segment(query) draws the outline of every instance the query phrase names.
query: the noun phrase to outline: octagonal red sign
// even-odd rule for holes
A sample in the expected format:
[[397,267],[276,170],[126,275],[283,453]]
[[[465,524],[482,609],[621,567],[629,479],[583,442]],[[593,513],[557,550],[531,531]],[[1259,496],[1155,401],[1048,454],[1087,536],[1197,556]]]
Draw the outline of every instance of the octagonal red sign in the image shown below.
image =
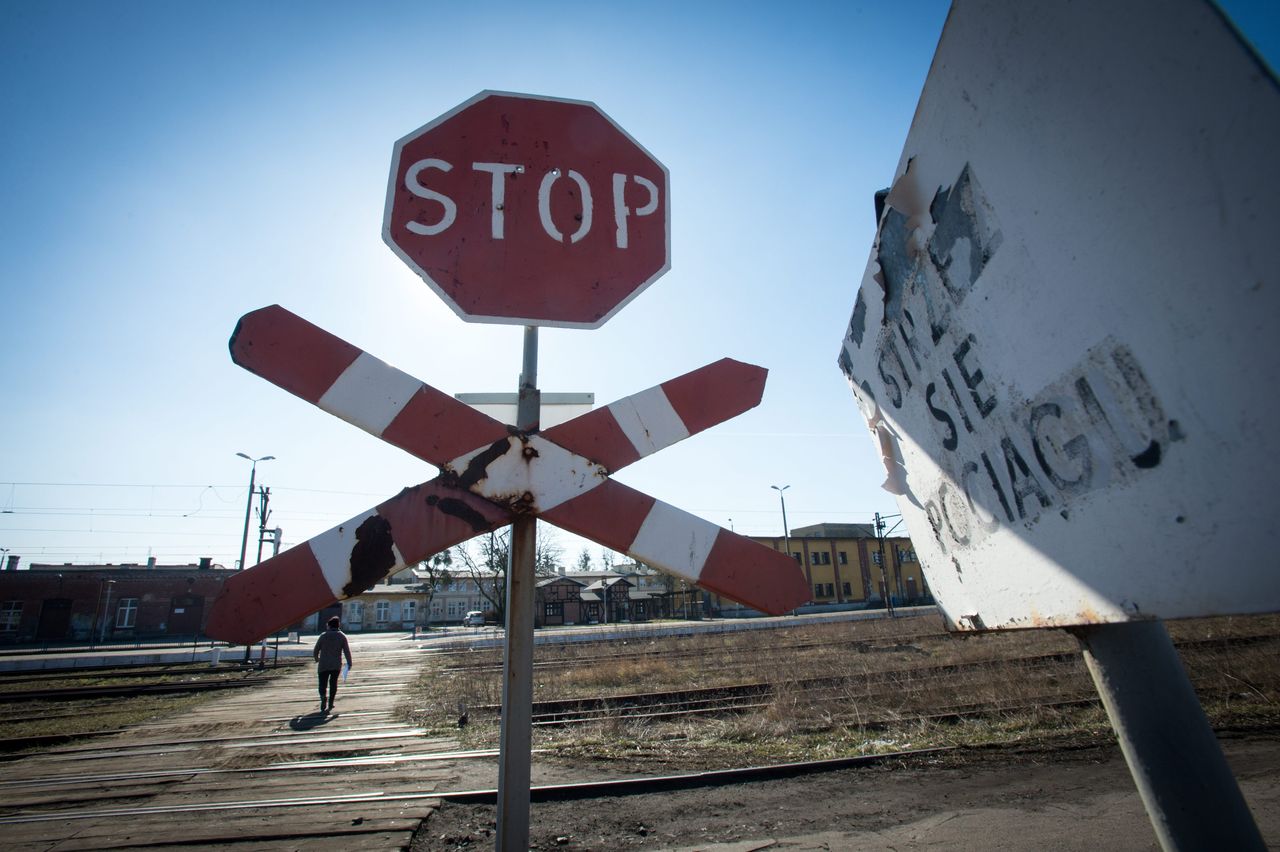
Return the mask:
[[669,269],[669,176],[666,168],[593,103],[486,91],[399,140],[394,147],[383,226],[384,241],[460,315],[468,321],[596,328]]

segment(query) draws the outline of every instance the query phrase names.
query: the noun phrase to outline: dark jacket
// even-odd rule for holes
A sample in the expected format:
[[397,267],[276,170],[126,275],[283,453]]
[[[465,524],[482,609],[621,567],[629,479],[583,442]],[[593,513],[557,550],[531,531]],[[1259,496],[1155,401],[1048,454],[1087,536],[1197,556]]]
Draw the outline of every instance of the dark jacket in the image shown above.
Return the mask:
[[318,661],[318,671],[336,671],[341,669],[343,655],[349,668],[352,660],[347,637],[340,629],[329,628],[319,636],[313,650],[313,658]]

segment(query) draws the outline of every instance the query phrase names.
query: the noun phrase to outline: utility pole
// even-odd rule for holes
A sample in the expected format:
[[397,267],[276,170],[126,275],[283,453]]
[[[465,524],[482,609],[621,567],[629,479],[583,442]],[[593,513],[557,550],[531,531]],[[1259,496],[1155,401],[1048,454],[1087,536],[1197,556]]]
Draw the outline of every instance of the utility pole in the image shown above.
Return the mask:
[[[244,453],[237,452],[237,456],[251,461],[251,474],[246,509],[243,535],[238,570],[244,571],[250,517],[255,490],[256,464],[261,461],[275,460],[275,457],[270,455],[254,458]],[[245,648],[244,663],[249,664],[251,658],[252,646],[246,644]],[[260,559],[260,546],[259,548],[259,561]]]
[[270,497],[270,491],[269,487],[259,487],[259,496],[260,499],[258,513],[259,517],[259,529],[257,553],[255,565],[261,562],[262,550],[263,545],[267,538],[267,523],[270,513],[268,508]]
[[887,613],[891,617],[893,617],[892,593],[889,584],[885,566],[884,533],[885,522],[877,511],[874,522],[875,532],[878,543],[880,570],[882,581],[882,591]]
[[886,557],[884,545],[885,533],[885,522],[888,518],[895,517],[900,519],[888,530],[889,534],[902,523],[901,515],[882,516],[877,512],[874,517],[875,532],[878,543],[878,550],[880,557],[880,569],[887,613],[891,618],[893,614],[892,593],[889,583],[889,577],[886,571]]

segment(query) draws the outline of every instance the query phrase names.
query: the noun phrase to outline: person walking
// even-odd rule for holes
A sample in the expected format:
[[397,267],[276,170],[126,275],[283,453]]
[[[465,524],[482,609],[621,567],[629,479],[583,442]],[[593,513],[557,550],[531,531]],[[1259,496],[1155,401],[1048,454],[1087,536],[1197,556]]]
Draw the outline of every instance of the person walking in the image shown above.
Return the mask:
[[352,659],[347,636],[340,630],[340,620],[338,616],[332,616],[327,622],[327,630],[318,637],[313,650],[313,658],[317,661],[318,685],[322,711],[332,711],[336,694],[338,677],[344,656],[349,671],[352,664]]

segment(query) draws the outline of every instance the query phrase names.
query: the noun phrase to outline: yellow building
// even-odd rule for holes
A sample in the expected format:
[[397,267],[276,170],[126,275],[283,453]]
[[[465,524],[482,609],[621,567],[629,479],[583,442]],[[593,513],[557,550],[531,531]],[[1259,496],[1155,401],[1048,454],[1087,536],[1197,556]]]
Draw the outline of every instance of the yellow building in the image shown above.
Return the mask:
[[[902,606],[931,603],[932,599],[910,539],[904,536],[887,536],[878,540],[872,524],[840,523],[821,523],[791,530],[789,537],[750,537],[755,541],[782,552],[788,551],[802,568],[811,593],[811,604],[877,608],[885,606],[886,588],[891,606]],[[742,608],[734,602],[717,598],[712,603],[722,611]]]

